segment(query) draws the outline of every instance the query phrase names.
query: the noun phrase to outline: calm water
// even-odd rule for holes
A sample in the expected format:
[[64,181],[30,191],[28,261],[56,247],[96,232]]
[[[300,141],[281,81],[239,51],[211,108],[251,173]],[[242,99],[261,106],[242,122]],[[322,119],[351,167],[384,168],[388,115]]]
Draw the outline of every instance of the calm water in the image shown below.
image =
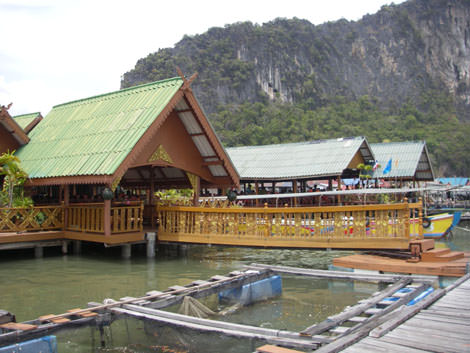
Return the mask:
[[[129,260],[121,260],[119,248],[104,249],[100,247],[83,249],[83,255],[70,255],[64,256],[52,249],[46,249],[44,259],[34,259],[31,251],[1,252],[0,265],[0,308],[13,312],[19,321],[29,320],[50,313],[58,314],[72,308],[83,308],[91,301],[101,302],[106,298],[118,299],[125,296],[141,296],[151,290],[163,290],[173,285],[184,285],[198,279],[207,279],[216,274],[225,274],[253,262],[322,269],[326,269],[334,257],[343,256],[352,252],[329,251],[245,249],[229,247],[192,246],[183,254],[160,250],[155,259],[149,260],[145,257],[145,249],[133,248],[133,257]],[[378,285],[358,282],[320,280],[291,276],[283,276],[283,293],[281,297],[246,307],[226,316],[214,319],[265,327],[298,331],[335,313],[378,290]],[[212,334],[198,334],[191,331],[174,329],[132,319],[116,320],[104,334],[107,347],[101,348],[99,331],[88,327],[56,333],[59,343],[59,352],[250,352],[264,343],[223,337]],[[470,251],[470,231],[456,230],[450,247]],[[202,301],[214,311],[225,309],[218,303],[216,295]],[[170,308],[173,312],[179,308]]]

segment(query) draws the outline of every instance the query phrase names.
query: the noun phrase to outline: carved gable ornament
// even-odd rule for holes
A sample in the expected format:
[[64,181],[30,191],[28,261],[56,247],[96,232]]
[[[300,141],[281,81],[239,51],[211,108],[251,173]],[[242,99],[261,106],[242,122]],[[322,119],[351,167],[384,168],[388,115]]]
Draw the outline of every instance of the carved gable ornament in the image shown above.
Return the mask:
[[155,151],[150,157],[148,161],[149,162],[162,161],[172,164],[173,162],[171,158],[167,152],[162,145],[159,145]]

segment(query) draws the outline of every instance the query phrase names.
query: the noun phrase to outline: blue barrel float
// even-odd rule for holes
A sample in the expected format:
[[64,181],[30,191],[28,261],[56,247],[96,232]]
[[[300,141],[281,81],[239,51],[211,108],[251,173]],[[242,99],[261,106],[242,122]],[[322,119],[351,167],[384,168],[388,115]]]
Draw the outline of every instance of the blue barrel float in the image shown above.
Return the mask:
[[57,345],[56,336],[51,335],[49,336],[45,336],[40,338],[27,341],[3,347],[0,347],[0,353],[39,353],[37,352],[46,353],[57,353]]
[[240,287],[220,292],[219,295],[219,301],[228,304],[239,303],[244,306],[249,305],[255,302],[261,301],[278,296],[282,295],[282,281],[280,275],[276,275],[271,277],[258,281],[244,285]]

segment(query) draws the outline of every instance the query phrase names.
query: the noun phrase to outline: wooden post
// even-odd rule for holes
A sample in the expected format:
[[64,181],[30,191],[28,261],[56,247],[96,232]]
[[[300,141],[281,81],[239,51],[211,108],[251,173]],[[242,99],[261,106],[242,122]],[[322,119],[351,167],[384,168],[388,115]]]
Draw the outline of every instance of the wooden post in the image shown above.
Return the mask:
[[68,225],[69,206],[70,200],[69,193],[70,189],[68,184],[67,184],[63,186],[64,192],[63,202],[64,208],[64,228],[67,229]]
[[199,204],[199,196],[201,191],[200,182],[200,177],[198,176],[196,176],[196,181],[195,179],[196,184],[194,187],[193,204],[196,208]]
[[[337,180],[338,188],[337,186],[337,191],[341,191],[341,177],[339,174]],[[338,205],[341,205],[341,196],[339,193],[337,196],[337,201]]]
[[[259,188],[258,181],[255,181],[255,192],[258,197],[259,194]],[[259,200],[257,199],[256,198],[255,203],[256,207],[259,207]]]
[[[297,180],[294,180],[292,181],[293,185],[293,192],[296,193],[298,192],[298,189]],[[294,200],[294,207],[297,207],[297,197],[295,197]]]
[[104,235],[107,236],[111,236],[111,200],[104,200],[104,218],[103,222],[104,226]]
[[155,220],[157,216],[156,212],[155,201],[155,195],[154,174],[154,169],[151,165],[150,170],[150,189],[149,202],[151,209],[151,228],[155,230],[156,225]]
[[408,202],[408,200],[405,196],[404,201],[406,207],[404,211],[404,229],[405,235],[409,240],[410,238],[410,210]]

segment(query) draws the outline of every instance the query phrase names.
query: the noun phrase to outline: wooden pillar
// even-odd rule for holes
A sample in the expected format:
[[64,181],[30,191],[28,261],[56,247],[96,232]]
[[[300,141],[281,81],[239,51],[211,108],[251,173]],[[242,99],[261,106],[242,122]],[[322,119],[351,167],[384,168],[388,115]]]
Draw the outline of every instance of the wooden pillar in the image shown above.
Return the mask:
[[[337,187],[337,191],[341,191],[342,190],[341,185],[341,177],[342,176],[338,175],[337,182],[338,186]],[[341,196],[339,193],[337,196],[337,204],[340,205],[341,205]]]
[[328,180],[328,191],[332,191],[333,187],[332,186],[332,180],[330,177]]
[[63,195],[64,215],[64,226],[65,230],[68,226],[69,210],[69,208],[68,207],[70,203],[70,188],[68,184],[67,184],[63,186],[63,191],[64,195]]
[[200,177],[198,176],[197,175],[195,181],[196,185],[194,185],[194,186],[193,205],[196,207],[199,205],[199,196],[201,191],[200,182]]
[[[258,197],[259,193],[259,188],[258,181],[255,181],[255,193]],[[259,207],[259,201],[257,198],[255,203],[256,207]]]
[[[298,189],[297,180],[294,180],[292,181],[293,185],[293,192],[296,193],[298,192]],[[294,197],[294,207],[297,207],[297,203],[298,203],[297,197]]]
[[104,218],[103,222],[104,226],[104,235],[107,236],[111,236],[111,200],[104,200]]
[[156,212],[155,197],[155,186],[154,169],[151,165],[150,170],[150,183],[149,198],[149,202],[151,209],[151,229],[155,229],[156,225],[155,221],[157,216]]

